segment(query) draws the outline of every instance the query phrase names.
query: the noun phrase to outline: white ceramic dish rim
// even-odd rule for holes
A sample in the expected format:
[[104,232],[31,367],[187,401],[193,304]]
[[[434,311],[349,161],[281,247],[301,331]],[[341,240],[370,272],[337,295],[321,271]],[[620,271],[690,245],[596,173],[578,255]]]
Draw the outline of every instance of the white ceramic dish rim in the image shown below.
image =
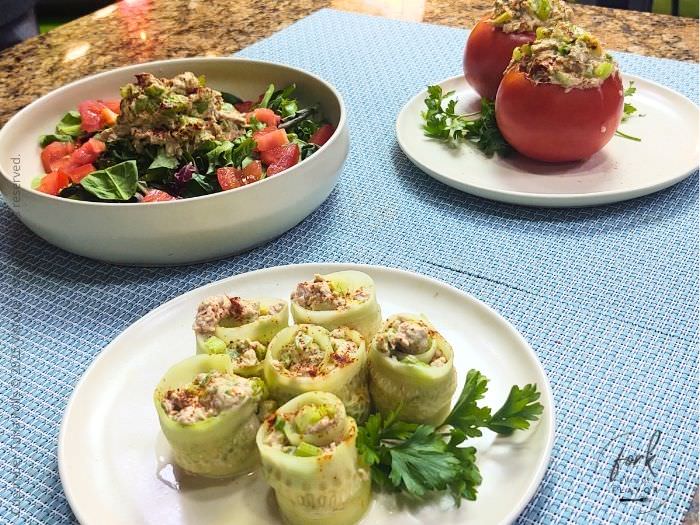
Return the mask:
[[[0,144],[4,140],[13,122],[22,119],[26,112],[49,97],[56,97],[76,86],[80,86],[127,68],[143,67],[145,69],[158,67],[166,63],[187,65],[205,60],[215,62],[246,62],[254,64],[273,66],[305,74],[324,85],[334,95],[339,105],[339,120],[336,131],[343,128],[346,124],[347,117],[344,100],[335,87],[318,76],[305,70],[272,61],[256,60],[239,57],[190,57],[186,58],[169,59],[129,65],[115,68],[79,79],[56,89],[46,94],[32,102],[13,116],[0,130]],[[197,200],[220,198],[233,192],[245,191],[249,187],[265,183],[268,179],[262,179],[251,184],[230,190],[173,201],[164,201],[144,203],[140,205],[176,205]],[[21,191],[28,191],[45,198],[62,202],[69,202],[73,205],[87,206],[130,207],[135,203],[109,203],[74,200],[51,195],[41,192],[32,188],[20,187]],[[311,155],[286,171],[281,175],[290,176],[315,155]],[[333,143],[338,139],[339,134],[334,132],[330,139],[318,149],[320,150]],[[15,184],[8,176],[0,170],[0,175],[10,183]]]
[[514,326],[494,309],[472,295],[438,279],[407,270],[387,266],[347,263],[327,263],[321,262],[274,266],[246,272],[208,283],[178,296],[158,306],[127,327],[102,349],[85,371],[73,389],[66,405],[60,427],[58,443],[58,465],[59,475],[65,496],[77,520],[82,524],[86,524],[80,513],[78,500],[69,487],[63,466],[69,460],[64,456],[66,448],[64,444],[68,438],[65,429],[71,413],[75,398],[93,369],[97,367],[99,362],[122,335],[133,326],[139,324],[147,324],[151,318],[156,316],[163,310],[176,307],[203,288],[232,281],[244,275],[264,274],[286,268],[295,269],[308,267],[312,268],[321,265],[335,271],[343,269],[357,269],[361,271],[381,271],[400,274],[413,279],[417,279],[460,295],[469,301],[473,301],[499,319],[515,338],[523,344],[529,358],[540,372],[543,379],[542,385],[538,384],[541,394],[540,400],[550,407],[551,419],[548,433],[546,437],[545,451],[530,483],[517,503],[501,523],[512,523],[520,514],[538,489],[549,465],[555,437],[556,411],[548,376],[531,346]]
[[[560,206],[569,204],[573,206],[580,206],[573,201],[580,202],[581,199],[595,199],[600,205],[614,202],[605,199],[609,197],[622,196],[621,201],[643,196],[669,187],[686,178],[692,171],[693,170],[634,191],[617,190],[608,190],[600,192],[557,194],[510,191],[477,184],[469,183],[469,187],[479,191],[479,196],[495,200],[490,195],[508,197],[503,202],[514,203],[516,199],[523,197],[546,200]],[[411,161],[415,165],[438,180],[444,183],[448,178],[434,171],[415,159],[404,147],[399,137],[400,133],[399,125],[400,117],[417,99],[426,97],[427,89],[410,98],[402,107],[397,116],[395,127],[397,142],[404,153]],[[656,82],[636,75],[627,74],[623,72],[624,78],[634,81],[644,81],[663,91],[671,93],[675,96],[680,97],[697,108],[697,104],[682,94]],[[456,75],[435,83],[440,85],[463,78],[463,75]],[[471,193],[461,187],[451,186],[461,191]]]

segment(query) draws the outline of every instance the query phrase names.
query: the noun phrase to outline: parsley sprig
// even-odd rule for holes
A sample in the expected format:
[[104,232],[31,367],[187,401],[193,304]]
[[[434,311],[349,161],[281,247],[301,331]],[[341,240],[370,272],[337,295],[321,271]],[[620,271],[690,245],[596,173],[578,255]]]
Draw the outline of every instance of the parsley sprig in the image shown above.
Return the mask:
[[487,156],[491,157],[496,153],[504,155],[510,152],[510,147],[501,134],[496,123],[494,102],[485,99],[481,99],[481,112],[463,115],[456,113],[457,100],[452,97],[454,91],[443,93],[441,86],[437,85],[428,86],[428,96],[425,100],[426,110],[421,113],[424,120],[423,130],[426,136],[443,141],[454,147],[461,141],[467,141],[472,143]]
[[365,463],[370,467],[373,482],[381,489],[401,493],[419,499],[436,492],[449,491],[459,507],[462,499],[475,500],[482,477],[476,464],[476,448],[467,446],[460,446],[467,438],[481,436],[483,427],[502,435],[510,435],[513,431],[529,428],[530,422],[538,420],[544,408],[538,401],[540,395],[535,384],[528,384],[523,387],[513,386],[503,406],[492,415],[490,407],[482,407],[477,404],[484,396],[487,390],[488,379],[476,370],[469,370],[465,385],[454,408],[440,427],[405,422],[398,419],[399,408],[385,417],[378,413],[371,415],[365,425],[359,428],[357,443],[358,450]]
[[[639,116],[637,108],[632,104],[628,102],[624,102],[622,120],[621,118],[621,123],[623,123],[636,114]],[[635,93],[637,88],[634,85],[634,81],[630,81],[629,85],[624,90],[623,94],[625,98],[632,97]],[[640,143],[641,138],[630,135],[623,132],[618,129],[615,134],[620,137],[635,141]]]

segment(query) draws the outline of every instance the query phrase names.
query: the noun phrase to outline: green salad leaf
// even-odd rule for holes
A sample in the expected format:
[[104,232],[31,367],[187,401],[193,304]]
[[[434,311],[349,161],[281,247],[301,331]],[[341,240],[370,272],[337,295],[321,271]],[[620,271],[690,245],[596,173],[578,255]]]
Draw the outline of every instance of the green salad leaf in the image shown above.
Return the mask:
[[269,103],[269,108],[278,113],[283,118],[293,117],[298,111],[298,105],[297,100],[291,97],[291,95],[296,88],[296,85],[292,83],[283,89],[274,92]]
[[275,90],[274,84],[270,84],[264,94],[260,102],[255,106],[261,108],[267,108],[269,104]]
[[44,148],[49,144],[55,142],[73,142],[74,137],[64,134],[47,134],[40,136],[39,143],[40,147]]
[[137,189],[138,175],[138,169],[135,161],[127,161],[104,169],[96,171],[86,176],[80,181],[80,185],[86,190],[100,199],[105,200],[127,201],[135,195]]
[[60,135],[67,135],[75,138],[82,134],[81,124],[82,120],[79,111],[70,111],[65,114],[56,126],[56,133]]

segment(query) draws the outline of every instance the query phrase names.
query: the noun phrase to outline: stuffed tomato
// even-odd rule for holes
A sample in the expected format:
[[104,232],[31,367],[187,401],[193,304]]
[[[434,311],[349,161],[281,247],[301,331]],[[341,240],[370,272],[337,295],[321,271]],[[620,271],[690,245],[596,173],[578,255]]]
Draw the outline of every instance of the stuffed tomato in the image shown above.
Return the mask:
[[535,41],[535,29],[569,19],[571,9],[561,0],[496,0],[491,14],[479,21],[470,33],[465,49],[463,63],[465,78],[480,96],[493,100],[495,97],[504,72],[510,62],[514,49],[524,44]]
[[615,134],[622,117],[624,98],[622,81],[616,64],[594,36],[573,25],[562,24],[550,29],[539,29],[536,41],[517,49],[500,85],[496,99],[496,119],[502,135],[516,150],[527,157],[546,162],[562,162],[584,160],[603,148]]

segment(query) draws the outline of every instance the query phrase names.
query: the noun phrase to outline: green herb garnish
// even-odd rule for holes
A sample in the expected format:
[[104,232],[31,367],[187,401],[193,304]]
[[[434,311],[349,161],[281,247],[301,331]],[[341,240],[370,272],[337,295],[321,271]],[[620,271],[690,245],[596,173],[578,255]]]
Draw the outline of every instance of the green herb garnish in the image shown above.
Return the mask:
[[371,415],[364,426],[359,427],[357,443],[358,451],[364,462],[370,467],[373,482],[382,489],[394,492],[401,492],[419,499],[432,492],[450,491],[458,507],[462,499],[475,500],[481,477],[476,462],[476,448],[459,446],[468,438],[482,435],[481,428],[487,428],[501,435],[510,435],[514,430],[527,429],[532,421],[537,421],[544,408],[538,401],[540,394],[533,383],[520,388],[513,385],[503,406],[492,415],[490,407],[481,407],[476,404],[482,399],[487,389],[488,380],[477,370],[470,370],[458,401],[441,427],[404,422],[397,419],[398,409],[385,417],[380,414]]
[[[622,120],[621,118],[621,123],[625,122],[634,115],[643,116],[638,114],[638,111],[636,107],[630,103],[624,101]],[[634,81],[631,81],[623,93],[625,98],[633,96],[636,92],[636,88],[634,85]],[[641,142],[641,138],[630,135],[623,132],[618,129],[615,134],[620,137],[639,142]]]
[[495,154],[506,155],[512,150],[499,131],[495,116],[495,103],[486,99],[481,99],[481,113],[462,115],[455,113],[457,100],[451,97],[455,92],[444,93],[439,85],[428,86],[428,96],[425,100],[426,109],[422,114],[424,121],[423,129],[426,136],[446,142],[453,147],[462,141],[467,141],[472,143],[489,158]]

